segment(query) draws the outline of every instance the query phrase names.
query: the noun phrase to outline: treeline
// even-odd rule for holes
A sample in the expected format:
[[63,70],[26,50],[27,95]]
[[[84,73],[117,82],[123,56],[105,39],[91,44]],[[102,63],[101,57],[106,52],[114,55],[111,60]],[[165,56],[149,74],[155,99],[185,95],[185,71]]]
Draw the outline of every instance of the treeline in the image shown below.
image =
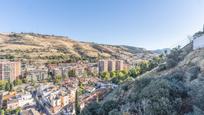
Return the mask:
[[27,83],[27,80],[25,79],[20,80],[22,79],[17,79],[12,82],[9,80],[0,80],[0,90],[11,91],[12,91],[14,86],[20,85],[24,83]]
[[7,55],[0,55],[0,59],[7,59],[11,60],[15,59],[15,56],[10,54],[5,54]]
[[100,74],[101,78],[105,80],[110,81],[113,83],[118,84],[123,83],[125,81],[129,80],[133,78],[135,78],[140,75],[146,72],[151,70],[159,65],[159,64],[164,62],[164,55],[159,55],[161,56],[155,57],[152,59],[148,61],[144,61],[140,63],[139,63],[129,70],[116,71],[110,72],[104,72]]
[[5,110],[1,108],[0,109],[0,114],[3,115],[19,115],[21,110],[22,109],[18,107],[17,109],[11,110],[9,109]]
[[[170,51],[170,53],[165,52],[165,63],[159,65],[158,71],[160,71],[168,69],[175,67],[178,63],[184,59],[184,57],[192,51],[192,47],[191,46],[186,48],[183,48],[183,49],[179,46],[178,46],[174,48]],[[193,44],[188,44],[191,45]]]

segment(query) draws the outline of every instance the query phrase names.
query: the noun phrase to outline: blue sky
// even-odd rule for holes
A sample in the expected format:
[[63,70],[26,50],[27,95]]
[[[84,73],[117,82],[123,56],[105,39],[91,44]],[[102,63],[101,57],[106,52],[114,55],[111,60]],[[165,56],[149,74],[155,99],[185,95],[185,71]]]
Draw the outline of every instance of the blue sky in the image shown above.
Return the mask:
[[0,32],[30,32],[60,35],[68,36],[76,40],[94,42],[100,43],[122,45],[120,44],[147,48],[148,49],[154,49],[170,47],[185,39],[190,35],[202,29],[204,22],[204,0],[0,0]]

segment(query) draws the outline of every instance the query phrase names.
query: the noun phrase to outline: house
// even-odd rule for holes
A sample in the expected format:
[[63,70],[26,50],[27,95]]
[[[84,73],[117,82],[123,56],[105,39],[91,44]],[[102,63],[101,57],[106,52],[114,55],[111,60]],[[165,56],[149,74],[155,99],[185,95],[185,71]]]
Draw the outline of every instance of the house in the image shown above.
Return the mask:
[[195,50],[200,48],[204,48],[204,35],[200,35],[200,36],[195,38],[193,41],[193,49]]
[[43,97],[39,100],[44,104],[45,107],[44,107],[48,112],[49,110],[49,113],[55,114],[62,110],[62,109],[70,103],[70,101],[75,100],[72,97],[74,94],[73,95],[71,91],[70,92],[70,87],[68,90],[64,87],[58,87],[54,85],[50,84],[51,85],[41,86],[37,89],[38,96],[39,96]]
[[26,93],[24,94],[18,95],[15,97],[19,100],[18,101],[20,107],[24,107],[26,105],[34,105],[35,103],[34,99],[33,99],[31,94],[30,93]]
[[15,109],[19,107],[23,107],[27,105],[35,105],[35,103],[34,99],[33,99],[31,94],[27,92],[28,93],[20,93],[15,95],[11,97],[7,100],[7,109]]
[[89,86],[84,86],[84,89],[89,92],[91,93],[95,91],[96,90],[95,87]]
[[21,115],[40,115],[40,113],[34,109],[29,109],[27,110],[22,110],[20,114]]
[[48,78],[48,70],[39,70],[35,69],[37,70],[32,70],[28,72],[27,71],[27,76],[26,77],[29,81],[34,80],[35,81],[39,81],[44,80]]
[[7,109],[13,110],[19,107],[19,101],[16,99],[11,99],[13,100],[8,100],[7,103]]

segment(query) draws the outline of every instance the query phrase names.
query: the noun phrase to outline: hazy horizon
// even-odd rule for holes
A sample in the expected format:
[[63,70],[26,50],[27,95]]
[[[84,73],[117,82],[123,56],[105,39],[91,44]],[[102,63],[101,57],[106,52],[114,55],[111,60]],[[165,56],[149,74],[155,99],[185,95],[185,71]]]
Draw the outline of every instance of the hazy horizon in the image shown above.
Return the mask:
[[30,32],[43,34],[67,36],[75,40],[87,42],[93,42],[101,44],[124,45],[139,47],[151,50],[166,48],[172,47],[180,41],[187,40],[187,36],[192,35],[196,32],[202,29],[204,17],[202,13],[204,10],[204,1],[200,0],[190,0],[186,1],[184,0],[176,1],[178,0],[164,1],[160,0],[156,1],[146,0],[147,1],[121,0],[111,0],[97,1],[91,0],[85,1],[81,0],[75,1],[68,1],[64,0],[60,1],[37,0],[33,1],[19,0],[20,1],[11,0],[10,2],[3,0],[0,3],[0,11],[1,15],[0,22],[0,32],[4,33],[5,32]]

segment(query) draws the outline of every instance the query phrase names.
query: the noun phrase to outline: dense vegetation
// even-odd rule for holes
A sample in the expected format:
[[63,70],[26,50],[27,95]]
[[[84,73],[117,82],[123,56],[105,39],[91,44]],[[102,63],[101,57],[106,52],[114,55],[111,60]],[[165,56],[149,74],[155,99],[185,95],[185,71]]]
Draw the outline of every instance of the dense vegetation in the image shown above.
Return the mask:
[[7,110],[9,109],[5,110],[0,108],[0,114],[3,115],[12,115],[10,114],[15,115],[19,115],[21,110],[22,109],[18,108],[14,110]]
[[170,52],[170,53],[165,52],[165,63],[160,64],[158,70],[159,71],[166,70],[164,69],[169,69],[174,67],[181,61],[185,58],[185,56],[189,54],[192,50],[192,43],[188,44],[185,48],[182,49],[180,46],[173,48]]
[[203,63],[203,57],[204,49],[194,51],[189,53],[185,53],[187,50],[179,49],[173,49],[172,54],[167,54],[166,63],[163,63],[165,69],[158,68],[153,71],[143,74],[138,77],[136,77],[135,81],[127,82],[121,84],[119,88],[116,89],[102,100],[101,102],[95,102],[91,103],[84,108],[81,112],[82,115],[122,115],[126,114],[135,115],[203,115],[204,113],[204,75],[203,70],[204,66],[200,63]]
[[111,81],[112,83],[119,84],[123,83],[124,81],[128,81],[139,76],[140,75],[146,72],[151,70],[156,67],[161,63],[165,60],[164,59],[163,55],[159,55],[161,56],[155,57],[151,60],[147,61],[142,61],[144,62],[139,63],[129,70],[116,71],[108,72],[104,72],[100,75],[102,79]]
[[[199,114],[199,110],[195,112],[194,102],[192,102],[192,95],[190,87],[185,83],[187,77],[190,77],[189,81],[191,81],[197,78],[200,72],[200,68],[196,66],[192,66],[194,67],[189,68],[188,75],[184,70],[178,69],[164,76],[154,77],[152,73],[137,79],[130,85],[123,85],[118,89],[114,93],[114,97],[105,101],[101,103],[95,103],[97,102],[92,103],[85,108],[81,113],[83,115],[104,115],[108,114],[115,115],[121,115],[127,113],[134,115],[136,114],[141,115],[150,115],[148,114],[157,115],[177,115],[177,114],[181,115],[189,113],[189,114],[198,115],[193,113],[198,112]],[[204,99],[195,101],[197,104],[200,100],[204,101]],[[199,103],[201,107],[203,107],[203,104]]]

